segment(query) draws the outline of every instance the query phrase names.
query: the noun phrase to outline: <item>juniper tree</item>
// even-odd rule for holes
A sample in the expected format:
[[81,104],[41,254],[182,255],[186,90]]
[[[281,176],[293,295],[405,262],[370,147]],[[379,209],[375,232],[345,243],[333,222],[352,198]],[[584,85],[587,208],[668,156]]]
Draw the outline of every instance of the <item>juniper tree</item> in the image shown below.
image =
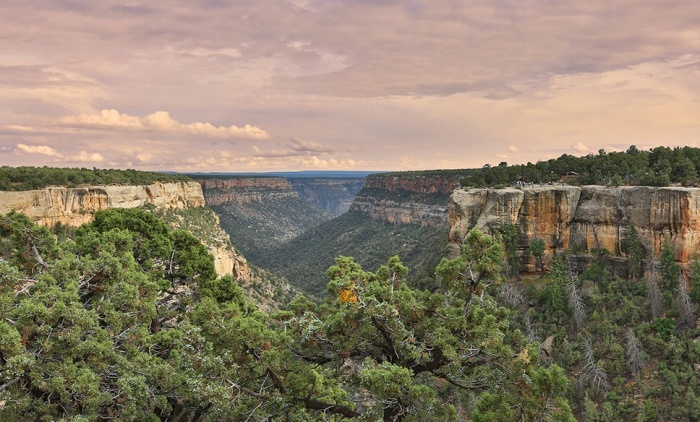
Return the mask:
[[[543,368],[536,365],[537,349],[518,333],[510,333],[506,309],[499,307],[486,290],[486,286],[501,283],[502,247],[498,242],[478,230],[472,230],[467,237],[461,257],[440,262],[437,272],[443,289],[436,292],[413,290],[405,281],[407,270],[397,257],[392,258],[375,273],[365,271],[349,257],[339,257],[329,271],[329,301],[318,310],[298,312],[285,323],[295,332],[292,348],[300,359],[327,367],[357,368],[342,378],[349,395],[365,405],[361,417],[374,420],[458,420],[457,409],[467,410],[476,421],[492,412],[511,415],[514,409],[526,409],[534,415],[552,414],[570,420],[570,410],[562,395],[566,388],[566,381],[559,367]],[[529,382],[537,394],[520,394],[521,382]],[[361,399],[363,390],[371,397]]]

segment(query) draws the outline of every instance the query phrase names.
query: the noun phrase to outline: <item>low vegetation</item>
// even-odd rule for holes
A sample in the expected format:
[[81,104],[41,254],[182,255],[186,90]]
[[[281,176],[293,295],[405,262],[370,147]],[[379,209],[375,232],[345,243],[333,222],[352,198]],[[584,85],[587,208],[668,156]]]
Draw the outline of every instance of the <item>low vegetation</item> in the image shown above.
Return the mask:
[[244,204],[230,203],[211,207],[219,216],[222,228],[230,235],[233,242],[250,261],[261,265],[262,259],[272,249],[302,233],[306,230],[332,218],[332,215],[317,208],[308,203],[297,198],[284,198],[265,201],[254,201]]

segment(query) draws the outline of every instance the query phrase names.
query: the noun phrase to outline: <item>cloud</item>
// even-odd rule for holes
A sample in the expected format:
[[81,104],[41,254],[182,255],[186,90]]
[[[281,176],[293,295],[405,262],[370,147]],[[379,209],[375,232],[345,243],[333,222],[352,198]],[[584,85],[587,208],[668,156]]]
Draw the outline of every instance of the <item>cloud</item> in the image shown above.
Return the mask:
[[148,162],[152,160],[154,156],[150,153],[140,153],[136,154],[137,159],[141,162]]
[[192,123],[182,123],[172,118],[168,112],[158,111],[144,117],[132,116],[113,109],[105,109],[96,114],[83,114],[76,116],[67,116],[60,119],[59,123],[64,126],[76,127],[113,128],[141,131],[155,131],[207,136],[218,138],[244,138],[265,139],[270,136],[267,132],[257,127],[249,125],[242,127],[234,126],[215,126],[209,123],[196,122]]
[[573,145],[573,149],[580,152],[587,152],[591,149],[588,146],[580,142],[578,142]]
[[98,153],[89,153],[83,150],[77,155],[69,157],[69,161],[84,163],[99,163],[104,161],[104,157]]
[[257,146],[253,146],[253,155],[256,157],[269,157],[267,158],[278,157],[313,156],[321,154],[330,154],[334,152],[332,148],[326,147],[315,142],[296,139],[292,139],[289,143],[285,145],[283,149],[262,150]]
[[334,151],[331,148],[325,147],[317,143],[311,141],[307,141],[296,139],[292,139],[289,148],[294,151],[305,154],[306,153],[330,153]]
[[[503,0],[445,1],[413,0],[301,0],[211,1],[173,6],[161,0],[138,6],[117,1],[64,0],[35,6],[33,2],[0,3],[0,39],[13,40],[0,53],[0,148],[5,165],[43,164],[103,158],[102,165],[119,167],[235,170],[241,168],[284,170],[316,165],[362,163],[372,170],[481,167],[484,163],[498,164],[497,154],[510,155],[508,162],[545,159],[566,153],[585,154],[600,148],[625,150],[631,145],[690,145],[700,139],[700,57],[698,53],[700,2],[635,0],[575,2]],[[29,148],[48,147],[47,154],[19,149],[18,142]],[[571,147],[580,140],[586,145],[579,151]],[[256,148],[238,139],[254,140]]]
[[34,146],[20,143],[16,145],[18,150],[31,154],[38,154],[53,157],[60,158],[64,156],[53,148],[45,145],[36,145]]

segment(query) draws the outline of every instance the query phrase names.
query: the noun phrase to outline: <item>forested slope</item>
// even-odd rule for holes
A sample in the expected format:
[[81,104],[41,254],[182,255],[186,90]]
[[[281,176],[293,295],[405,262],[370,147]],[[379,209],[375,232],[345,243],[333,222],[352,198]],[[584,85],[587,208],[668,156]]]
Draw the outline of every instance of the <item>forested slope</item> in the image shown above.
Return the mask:
[[315,227],[288,242],[268,250],[258,258],[258,264],[286,278],[295,286],[315,296],[322,297],[325,292],[327,280],[325,270],[332,264],[335,257],[342,255],[351,256],[365,268],[372,270],[376,269],[392,256],[399,255],[410,269],[406,279],[414,287],[435,287],[435,267],[441,258],[447,254],[447,233],[445,229],[433,227],[422,227],[417,224],[396,225],[373,220],[363,213],[349,212]]

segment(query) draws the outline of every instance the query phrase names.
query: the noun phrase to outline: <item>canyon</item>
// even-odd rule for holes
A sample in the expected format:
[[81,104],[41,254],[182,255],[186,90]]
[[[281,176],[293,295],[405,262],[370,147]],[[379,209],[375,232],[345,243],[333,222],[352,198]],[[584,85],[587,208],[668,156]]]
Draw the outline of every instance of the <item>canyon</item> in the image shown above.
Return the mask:
[[[435,172],[371,175],[363,179],[291,179],[280,177],[203,178],[197,181],[161,183],[139,186],[120,186],[50,187],[32,191],[0,192],[0,215],[14,210],[24,213],[40,225],[53,227],[57,224],[76,226],[91,221],[93,212],[106,209],[151,206],[159,210],[175,210],[211,206],[218,214],[216,225],[222,218],[226,232],[215,241],[202,238],[216,258],[217,273],[248,279],[251,271],[245,258],[230,245],[246,244],[247,239],[269,234],[270,244],[257,244],[252,256],[273,244],[287,241],[301,234],[304,230],[331,219],[334,213],[346,211],[378,222],[435,229],[449,233],[448,240],[454,254],[469,230],[475,227],[492,234],[506,224],[515,224],[520,235],[519,251],[525,256],[530,241],[536,238],[544,240],[547,263],[557,253],[566,250],[574,254],[585,255],[597,250],[607,250],[612,257],[627,257],[627,236],[630,224],[634,224],[643,239],[648,258],[657,255],[667,239],[672,245],[677,261],[687,265],[700,246],[700,189],[679,187],[538,185],[504,189],[460,188],[458,175]],[[527,257],[521,260],[522,271],[534,271],[534,260]],[[326,211],[314,209],[310,202],[322,205]]]
[[201,184],[207,205],[212,206],[231,204],[241,207],[251,203],[258,203],[288,200],[301,200],[310,204],[315,207],[332,215],[340,215],[348,211],[357,192],[363,187],[364,178],[338,178],[304,177],[291,178],[279,177],[246,177],[230,177],[196,178],[197,182]]

